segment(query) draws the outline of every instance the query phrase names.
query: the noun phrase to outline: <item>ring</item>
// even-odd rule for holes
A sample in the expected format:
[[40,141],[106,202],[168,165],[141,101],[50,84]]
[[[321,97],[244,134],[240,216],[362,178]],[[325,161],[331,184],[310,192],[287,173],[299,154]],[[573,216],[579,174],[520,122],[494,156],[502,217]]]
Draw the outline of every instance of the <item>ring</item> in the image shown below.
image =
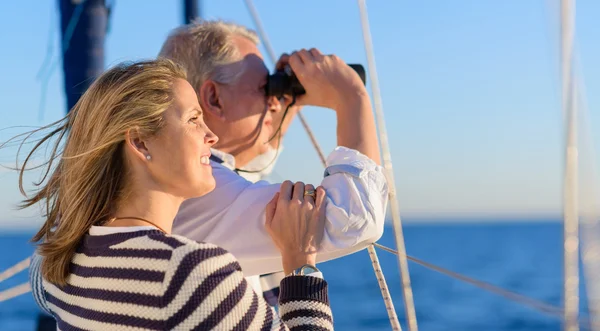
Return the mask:
[[316,199],[316,197],[315,190],[305,190],[304,192],[304,196],[311,196]]

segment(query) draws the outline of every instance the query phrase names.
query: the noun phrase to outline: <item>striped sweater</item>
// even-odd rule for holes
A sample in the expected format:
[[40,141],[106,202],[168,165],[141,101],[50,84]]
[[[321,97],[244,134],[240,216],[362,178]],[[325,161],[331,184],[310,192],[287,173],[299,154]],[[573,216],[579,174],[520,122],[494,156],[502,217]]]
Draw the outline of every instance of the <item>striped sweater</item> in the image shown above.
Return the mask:
[[284,278],[281,282],[279,315],[246,282],[240,267],[233,255],[215,245],[195,242],[177,235],[166,235],[157,230],[134,231],[102,235],[86,235],[74,256],[66,286],[58,287],[43,279],[39,271],[41,259],[35,256],[31,266],[30,279],[35,300],[42,309],[54,316],[61,331],[76,330],[295,330],[333,330],[332,317],[328,299],[327,284],[323,279],[309,276],[292,276]]

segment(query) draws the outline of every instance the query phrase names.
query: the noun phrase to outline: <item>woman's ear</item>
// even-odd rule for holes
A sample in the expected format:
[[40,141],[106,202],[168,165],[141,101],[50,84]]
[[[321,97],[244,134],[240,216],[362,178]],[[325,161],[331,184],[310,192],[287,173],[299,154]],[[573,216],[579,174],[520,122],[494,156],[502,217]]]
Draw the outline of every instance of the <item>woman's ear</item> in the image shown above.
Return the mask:
[[146,141],[142,137],[138,129],[137,128],[133,128],[126,131],[125,136],[125,145],[128,150],[136,157],[140,159],[149,161],[152,157],[148,148]]
[[224,121],[225,119],[225,114],[223,110],[222,91],[222,87],[218,84],[211,80],[207,80],[200,86],[198,96],[199,94],[199,102],[202,109],[206,114],[214,118]]

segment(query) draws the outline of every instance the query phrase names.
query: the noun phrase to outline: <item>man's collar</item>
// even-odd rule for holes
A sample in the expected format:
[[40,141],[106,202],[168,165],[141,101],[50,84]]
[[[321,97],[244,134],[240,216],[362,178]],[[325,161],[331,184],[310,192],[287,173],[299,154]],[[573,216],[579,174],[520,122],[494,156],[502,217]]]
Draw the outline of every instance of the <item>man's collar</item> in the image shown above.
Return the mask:
[[212,148],[211,149],[211,154],[215,157],[221,160],[223,162],[219,162],[228,168],[232,170],[235,170],[235,159],[232,155],[222,151]]

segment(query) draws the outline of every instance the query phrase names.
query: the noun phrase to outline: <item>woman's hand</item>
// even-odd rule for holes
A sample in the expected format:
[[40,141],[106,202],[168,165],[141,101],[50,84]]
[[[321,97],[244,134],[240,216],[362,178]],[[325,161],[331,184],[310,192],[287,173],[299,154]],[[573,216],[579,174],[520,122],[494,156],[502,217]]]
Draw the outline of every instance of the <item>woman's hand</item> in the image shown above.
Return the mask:
[[294,270],[306,264],[316,265],[316,254],[323,236],[325,219],[325,191],[321,186],[315,190],[313,185],[298,182],[294,184],[290,181],[285,181],[281,186],[280,192],[276,194],[266,207],[266,229],[277,247],[281,251],[284,273],[289,274]]

